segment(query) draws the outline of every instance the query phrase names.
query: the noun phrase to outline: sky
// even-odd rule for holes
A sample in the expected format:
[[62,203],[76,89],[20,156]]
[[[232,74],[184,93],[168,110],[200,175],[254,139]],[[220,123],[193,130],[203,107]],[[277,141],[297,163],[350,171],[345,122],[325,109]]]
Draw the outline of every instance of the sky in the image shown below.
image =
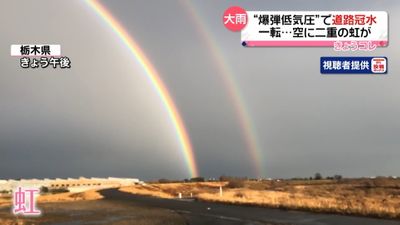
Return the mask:
[[[319,171],[324,176],[339,174],[348,177],[388,175],[399,175],[400,91],[398,42],[400,35],[395,23],[400,22],[400,4],[397,0],[371,1],[200,1],[100,1],[136,41],[163,79],[182,116],[191,140],[200,176],[217,177],[223,175],[255,177],[254,162],[247,148],[234,106],[218,69],[222,61],[215,61],[215,51],[222,57],[237,83],[259,143],[263,177],[308,177]],[[155,179],[160,178],[181,179],[190,176],[171,122],[158,96],[140,64],[131,56],[123,43],[84,1],[3,1],[0,10],[0,108],[0,179],[95,176],[137,177],[141,179]],[[387,11],[389,15],[389,46],[370,53],[337,53],[331,48],[243,48],[240,43],[240,33],[232,33],[224,27],[221,20],[224,9],[235,4],[249,10],[281,11],[300,10],[356,10]],[[389,59],[389,73],[385,76],[322,76],[319,72],[319,57],[336,55],[384,55]],[[72,68],[67,70],[39,69],[20,69],[18,58],[10,56],[10,45],[23,43],[60,44],[63,54],[71,58]],[[205,32],[219,49],[212,48],[203,37]],[[193,12],[197,13],[207,31],[198,26]]]

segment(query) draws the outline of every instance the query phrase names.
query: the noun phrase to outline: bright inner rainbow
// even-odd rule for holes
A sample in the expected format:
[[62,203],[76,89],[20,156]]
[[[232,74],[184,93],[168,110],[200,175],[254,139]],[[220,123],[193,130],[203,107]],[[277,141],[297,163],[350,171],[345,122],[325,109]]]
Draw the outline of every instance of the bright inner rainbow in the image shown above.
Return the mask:
[[110,27],[126,46],[135,59],[137,60],[144,70],[152,85],[153,85],[162,101],[175,128],[176,134],[180,143],[182,152],[184,156],[191,177],[197,177],[199,174],[195,159],[193,148],[187,131],[181,116],[176,106],[160,76],[146,56],[132,37],[102,4],[95,0],[85,0],[88,6],[95,11],[102,20],[107,23]]

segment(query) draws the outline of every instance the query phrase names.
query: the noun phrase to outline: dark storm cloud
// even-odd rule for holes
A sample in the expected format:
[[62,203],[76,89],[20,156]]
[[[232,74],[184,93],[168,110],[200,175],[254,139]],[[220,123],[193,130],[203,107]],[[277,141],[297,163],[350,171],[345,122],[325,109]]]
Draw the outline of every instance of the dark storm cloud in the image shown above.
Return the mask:
[[[396,135],[400,130],[398,115],[400,110],[398,85],[400,81],[397,77],[399,56],[396,51],[399,33],[395,28],[399,18],[399,5],[397,1],[220,1],[195,1],[191,3],[205,22],[237,79],[255,126],[266,163],[264,175],[274,177],[309,176],[318,171],[326,175],[338,173],[348,176],[397,175],[400,168],[398,163],[400,142]],[[0,178],[19,177],[92,176],[137,176],[145,178],[164,177],[185,177],[187,173],[172,126],[152,87],[146,79],[140,66],[136,64],[115,35],[83,2],[58,2],[46,1],[42,4],[11,1],[0,10],[1,28],[4,34],[1,39],[0,112]],[[194,25],[193,19],[180,1],[102,1],[135,38],[162,76],[182,113],[193,143],[201,174],[214,177],[222,174],[252,176],[252,166],[233,107],[217,69],[210,50]],[[390,18],[389,47],[376,50],[372,55],[386,55],[389,59],[389,74],[385,77],[362,76],[324,77],[319,74],[319,56],[338,54],[329,48],[243,48],[240,44],[240,34],[227,31],[221,24],[221,14],[230,5],[239,5],[249,10],[387,10]],[[61,43],[63,52],[73,60],[73,68],[69,71],[25,71],[18,69],[17,60],[9,56],[9,45],[15,43],[37,43]],[[38,15],[33,21],[29,15],[31,11],[54,10]],[[281,68],[282,62],[291,62],[293,66]]]
[[[132,58],[118,39],[103,22],[101,22],[83,2],[64,3],[47,1],[45,5],[33,3],[12,1],[7,9],[2,9],[1,20],[6,22],[1,24],[2,31],[0,91],[0,177],[5,178],[19,177],[90,176],[136,176],[144,178],[159,177],[159,171],[165,171],[166,175],[180,177],[188,176],[172,124],[168,119],[166,111],[140,67]],[[9,56],[9,45],[15,43],[59,43],[62,47],[62,52],[72,59],[72,68],[68,70],[23,70],[18,67],[18,59]],[[33,21],[30,12],[58,8],[60,3],[63,6],[61,12],[50,12],[38,15]]]

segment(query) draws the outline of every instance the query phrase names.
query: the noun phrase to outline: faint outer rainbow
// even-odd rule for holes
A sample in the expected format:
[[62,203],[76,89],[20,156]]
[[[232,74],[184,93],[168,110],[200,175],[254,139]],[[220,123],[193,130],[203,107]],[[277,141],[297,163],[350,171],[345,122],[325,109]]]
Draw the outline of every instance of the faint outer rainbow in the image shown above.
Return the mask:
[[261,177],[263,174],[263,155],[258,143],[255,129],[246,105],[234,76],[228,63],[224,57],[222,51],[219,47],[217,41],[212,37],[214,36],[205,23],[203,18],[201,18],[199,12],[195,7],[193,2],[189,0],[181,0],[182,4],[192,19],[202,38],[205,42],[211,52],[211,55],[220,74],[227,92],[234,106],[246,144],[249,155],[253,164],[253,170],[257,177]]
[[89,7],[95,11],[112,29],[127,47],[137,61],[142,67],[151,83],[154,87],[162,101],[175,128],[176,134],[179,140],[184,157],[191,176],[195,177],[199,175],[194,155],[194,153],[190,139],[181,116],[177,108],[166,87],[158,73],[135,41],[123,27],[102,4],[95,0],[85,0]]

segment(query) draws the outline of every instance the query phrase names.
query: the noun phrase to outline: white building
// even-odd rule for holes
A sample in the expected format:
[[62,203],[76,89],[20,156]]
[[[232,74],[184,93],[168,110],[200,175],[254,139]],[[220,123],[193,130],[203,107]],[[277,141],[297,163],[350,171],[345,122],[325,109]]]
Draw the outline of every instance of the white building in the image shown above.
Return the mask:
[[71,178],[63,179],[59,178],[53,179],[47,179],[47,178],[39,180],[39,179],[4,180],[0,180],[0,192],[10,192],[10,193],[18,187],[23,187],[38,188],[45,187],[50,190],[59,189],[65,189],[71,192],[78,192],[95,189],[115,188],[124,186],[128,186],[140,184],[144,184],[139,179],[133,178],[118,178],[114,177],[102,178],[89,178],[81,177],[77,179]]

